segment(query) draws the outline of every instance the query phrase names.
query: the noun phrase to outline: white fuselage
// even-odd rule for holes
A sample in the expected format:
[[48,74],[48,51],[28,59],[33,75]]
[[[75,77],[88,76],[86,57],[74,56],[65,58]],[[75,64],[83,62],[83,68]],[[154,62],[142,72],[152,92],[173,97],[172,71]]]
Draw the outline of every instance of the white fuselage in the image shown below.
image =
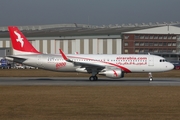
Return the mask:
[[[95,65],[96,66],[104,66],[104,69],[120,69],[126,73],[133,72],[160,72],[167,71],[173,69],[174,66],[170,63],[168,62],[162,57],[154,55],[137,55],[133,54],[109,55],[103,55],[99,54],[95,55],[91,55],[77,54],[74,55],[70,54],[72,55],[67,55],[68,58],[77,63],[79,62],[82,63],[90,64],[91,66]],[[18,59],[14,59],[13,57],[13,61],[22,63],[28,65],[41,68],[44,69],[56,71],[66,71],[75,72],[80,70],[80,72],[87,72],[80,69],[83,67],[77,64],[76,65],[71,62],[66,62],[60,54],[33,54],[31,55],[16,55],[16,57],[25,59],[23,61]],[[8,58],[6,59],[12,60],[12,59]]]

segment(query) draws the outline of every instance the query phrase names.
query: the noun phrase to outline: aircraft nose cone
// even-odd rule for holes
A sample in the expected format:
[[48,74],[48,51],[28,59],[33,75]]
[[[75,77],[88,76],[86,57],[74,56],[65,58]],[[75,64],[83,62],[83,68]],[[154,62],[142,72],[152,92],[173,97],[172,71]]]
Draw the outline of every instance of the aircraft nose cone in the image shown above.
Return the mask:
[[168,69],[170,69],[170,70],[174,69],[174,65],[171,63],[169,63]]

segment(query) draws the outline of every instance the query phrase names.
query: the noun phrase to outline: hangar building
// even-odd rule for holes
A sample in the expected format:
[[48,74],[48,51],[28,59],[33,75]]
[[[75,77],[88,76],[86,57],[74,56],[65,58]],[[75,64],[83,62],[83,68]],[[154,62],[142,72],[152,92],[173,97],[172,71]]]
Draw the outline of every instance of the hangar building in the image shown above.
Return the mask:
[[[140,54],[149,52],[153,54],[158,54],[162,55],[163,54],[167,55],[171,54],[176,55],[175,59],[179,59],[180,45],[180,28],[176,26],[179,25],[179,22],[176,23],[164,24],[139,24],[131,25],[133,24],[125,25],[121,25],[97,26],[81,24],[61,24],[47,25],[25,26],[17,26],[25,35],[30,41],[37,50],[43,53],[59,54],[59,48],[63,49],[65,53],[70,54],[74,54],[76,51],[80,54]],[[8,49],[11,48],[11,45],[7,28],[7,26],[3,27],[0,27],[0,48]]]

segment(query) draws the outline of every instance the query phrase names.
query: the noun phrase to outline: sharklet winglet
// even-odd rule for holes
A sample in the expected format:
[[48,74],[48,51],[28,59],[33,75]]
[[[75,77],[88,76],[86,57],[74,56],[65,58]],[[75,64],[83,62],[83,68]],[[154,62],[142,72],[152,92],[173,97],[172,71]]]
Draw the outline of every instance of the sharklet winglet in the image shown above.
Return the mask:
[[59,49],[61,55],[65,61],[72,62],[72,60],[71,60],[66,56],[62,50],[63,49]]

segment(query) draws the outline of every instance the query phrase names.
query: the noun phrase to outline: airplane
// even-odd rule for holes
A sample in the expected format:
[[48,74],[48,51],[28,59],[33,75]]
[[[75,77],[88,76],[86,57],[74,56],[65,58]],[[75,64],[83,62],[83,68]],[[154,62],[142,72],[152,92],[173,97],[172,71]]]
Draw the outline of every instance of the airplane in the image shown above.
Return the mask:
[[10,26],[8,27],[9,31],[12,45],[13,49],[13,55],[10,55],[6,56],[6,59],[15,62],[31,66],[36,67],[47,70],[63,72],[79,72],[92,74],[89,78],[90,81],[94,81],[98,80],[97,74],[98,75],[105,75],[106,77],[113,78],[123,78],[125,73],[145,73],[143,72],[149,73],[149,80],[152,81],[153,79],[151,72],[162,72],[172,70],[175,66],[169,62],[166,61],[166,59],[160,56],[153,55],[149,54],[95,54],[97,55],[91,54],[65,54],[60,48],[60,54],[45,54],[40,52],[36,50],[23,34],[16,26]]

